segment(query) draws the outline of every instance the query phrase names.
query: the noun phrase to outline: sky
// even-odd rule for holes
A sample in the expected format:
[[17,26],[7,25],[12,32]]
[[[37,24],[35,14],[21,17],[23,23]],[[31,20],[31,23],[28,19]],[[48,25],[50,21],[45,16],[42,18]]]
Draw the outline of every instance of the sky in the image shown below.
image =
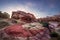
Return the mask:
[[28,13],[28,12],[33,14],[37,17],[35,18],[40,18],[48,16],[59,15],[60,13],[60,0],[0,0],[0,11],[9,13],[11,16],[13,10],[14,11],[20,11],[18,10],[26,12]]

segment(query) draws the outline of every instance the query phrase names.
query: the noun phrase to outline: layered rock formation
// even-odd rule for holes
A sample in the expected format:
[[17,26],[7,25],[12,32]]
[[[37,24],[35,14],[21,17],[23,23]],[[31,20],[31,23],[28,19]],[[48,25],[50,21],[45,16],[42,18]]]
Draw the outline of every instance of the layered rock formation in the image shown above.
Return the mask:
[[60,22],[60,15],[55,15],[50,17],[48,16],[44,18],[38,18],[38,21],[41,22],[46,22],[44,21],[50,22],[48,21]]
[[35,21],[36,21],[36,18],[33,14],[24,12],[22,11],[15,11],[17,12],[12,12],[12,17],[10,18],[21,20],[28,23]]

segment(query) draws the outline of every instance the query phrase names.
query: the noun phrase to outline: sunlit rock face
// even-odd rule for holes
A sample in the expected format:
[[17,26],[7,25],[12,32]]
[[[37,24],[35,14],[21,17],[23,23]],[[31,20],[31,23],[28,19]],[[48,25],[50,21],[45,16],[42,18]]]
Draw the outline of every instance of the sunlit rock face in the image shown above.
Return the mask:
[[22,21],[29,23],[35,21],[36,21],[36,19],[34,15],[30,13],[28,13],[21,11],[15,11],[17,12],[12,12],[12,17],[10,18],[16,19],[20,19]]

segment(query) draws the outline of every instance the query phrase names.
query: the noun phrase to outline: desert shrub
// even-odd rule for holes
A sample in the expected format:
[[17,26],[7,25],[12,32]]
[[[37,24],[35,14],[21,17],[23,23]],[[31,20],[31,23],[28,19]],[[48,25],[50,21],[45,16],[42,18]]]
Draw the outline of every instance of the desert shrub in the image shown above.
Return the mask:
[[0,29],[6,27],[4,26],[9,26],[9,23],[4,21],[0,21]]
[[0,18],[5,19],[10,17],[10,15],[8,13],[4,12],[3,14],[1,10],[0,13]]

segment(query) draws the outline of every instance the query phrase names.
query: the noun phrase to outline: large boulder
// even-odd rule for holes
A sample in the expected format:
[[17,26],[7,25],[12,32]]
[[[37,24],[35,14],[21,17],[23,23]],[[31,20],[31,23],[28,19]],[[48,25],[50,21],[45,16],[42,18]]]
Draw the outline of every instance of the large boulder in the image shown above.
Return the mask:
[[10,25],[9,22],[2,20],[0,20],[0,29]]
[[22,11],[18,11],[16,12],[12,12],[12,17],[11,18],[15,19],[19,19],[25,22],[29,23],[35,21],[36,21],[36,19],[34,15],[30,13],[27,13]]

